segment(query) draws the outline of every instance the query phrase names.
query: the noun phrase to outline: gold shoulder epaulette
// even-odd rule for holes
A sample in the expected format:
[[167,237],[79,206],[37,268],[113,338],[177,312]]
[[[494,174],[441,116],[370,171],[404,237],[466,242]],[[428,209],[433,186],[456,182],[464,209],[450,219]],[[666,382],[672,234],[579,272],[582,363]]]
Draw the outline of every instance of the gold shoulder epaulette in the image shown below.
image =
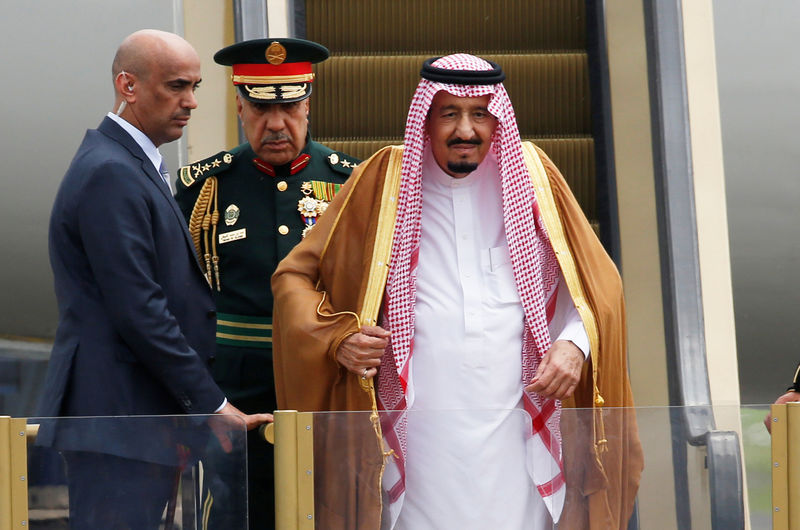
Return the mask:
[[227,151],[222,151],[217,154],[200,161],[184,166],[179,169],[179,179],[187,188],[191,186],[196,182],[204,179],[209,176],[214,175],[228,168],[232,162],[234,155]]

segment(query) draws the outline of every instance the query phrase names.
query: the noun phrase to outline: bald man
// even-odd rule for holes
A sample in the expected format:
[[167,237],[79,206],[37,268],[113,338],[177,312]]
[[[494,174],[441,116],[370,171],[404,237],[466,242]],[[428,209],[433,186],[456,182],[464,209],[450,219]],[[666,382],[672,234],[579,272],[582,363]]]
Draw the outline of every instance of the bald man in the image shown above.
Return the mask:
[[[249,430],[271,419],[269,414],[244,415],[231,405],[211,377],[207,364],[215,350],[215,309],[208,284],[194,256],[193,244],[171,192],[159,145],[178,139],[197,105],[194,93],[201,80],[199,58],[190,44],[175,34],[145,29],[128,36],[119,47],[112,68],[115,104],[96,130],[88,130],[60,186],[51,214],[49,247],[60,317],[39,416],[124,416],[228,413],[241,415]],[[131,417],[100,427],[60,421],[55,428],[45,429],[41,441],[62,451],[67,462],[70,499],[70,528],[157,528],[175,483],[178,459],[174,439],[156,427],[141,429]]]

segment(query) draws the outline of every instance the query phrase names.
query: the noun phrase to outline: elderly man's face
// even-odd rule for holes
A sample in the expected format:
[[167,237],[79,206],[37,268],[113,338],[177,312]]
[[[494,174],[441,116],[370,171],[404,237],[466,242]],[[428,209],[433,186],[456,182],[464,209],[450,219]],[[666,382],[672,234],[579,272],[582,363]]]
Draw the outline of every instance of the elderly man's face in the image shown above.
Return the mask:
[[455,178],[462,178],[476,169],[485,157],[491,147],[491,137],[497,125],[497,120],[487,110],[490,95],[471,98],[458,97],[441,90],[434,97],[427,123],[427,131],[430,137],[433,155],[438,164],[446,173]]
[[247,139],[256,154],[264,161],[274,166],[279,166],[293,161],[304,147],[308,128],[309,99],[288,103],[253,103],[237,96],[237,109]]
[[139,77],[128,76],[135,79],[131,91],[135,96],[135,106],[132,110],[139,124],[140,129],[151,139],[156,146],[179,139],[190,118],[191,110],[197,108],[197,101],[194,93],[201,80],[199,58],[192,48],[188,45],[166,50],[164,58],[153,58],[149,73]]

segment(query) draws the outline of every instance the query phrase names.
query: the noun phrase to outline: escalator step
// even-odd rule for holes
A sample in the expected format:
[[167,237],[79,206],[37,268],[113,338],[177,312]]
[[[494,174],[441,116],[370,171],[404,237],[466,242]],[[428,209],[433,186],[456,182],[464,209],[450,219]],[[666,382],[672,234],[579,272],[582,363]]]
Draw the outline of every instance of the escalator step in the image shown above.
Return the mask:
[[529,50],[585,50],[585,0],[349,0],[305,0],[308,38],[324,44],[335,54],[350,55],[407,53],[444,54],[460,51],[476,54],[489,52]]
[[[313,130],[316,136],[331,137],[402,137],[409,103],[419,79],[419,70],[427,55],[395,56],[362,56],[334,57],[318,65],[312,101]],[[541,137],[568,135],[588,135],[591,131],[590,103],[587,60],[586,53],[542,54],[488,54],[483,57],[501,64],[507,74],[505,84],[515,108],[521,135]]]

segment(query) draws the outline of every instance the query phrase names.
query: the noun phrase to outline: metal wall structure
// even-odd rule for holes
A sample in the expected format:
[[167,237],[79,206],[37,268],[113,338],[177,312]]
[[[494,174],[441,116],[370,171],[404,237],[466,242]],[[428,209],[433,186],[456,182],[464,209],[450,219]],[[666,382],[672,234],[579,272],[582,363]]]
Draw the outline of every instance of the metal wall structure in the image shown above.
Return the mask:
[[[712,528],[744,528],[743,491],[738,435],[731,431],[717,431],[712,407],[706,352],[693,171],[681,0],[644,0],[649,58],[654,161],[662,261],[662,281],[669,376],[670,405],[685,407],[673,424],[673,450],[677,519],[681,528],[690,528],[692,519],[686,465],[687,446],[706,446],[709,463],[709,485],[712,502]],[[718,495],[726,489],[733,495]]]
[[741,394],[743,403],[771,403],[789,384],[800,357],[797,346],[800,336],[797,316],[800,312],[800,282],[796,281],[800,260],[800,238],[796,235],[800,221],[800,179],[797,172],[798,161],[797,129],[800,119],[800,63],[797,59],[796,22],[800,16],[800,4],[795,0],[714,0],[715,37],[730,239],[732,275]]
[[[59,184],[86,130],[97,126],[114,101],[110,67],[116,48],[125,36],[139,29],[152,28],[183,33],[183,9],[181,0],[140,0],[136,2],[110,2],[106,0],[38,0],[34,2],[0,0],[0,45],[5,52],[5,82],[0,85],[0,121],[3,131],[3,141],[0,145],[0,222],[0,287],[3,303],[0,313],[0,336],[53,337],[57,322],[57,312],[47,249],[47,234],[50,210]],[[180,140],[159,148],[171,168],[186,164],[186,145]]]

